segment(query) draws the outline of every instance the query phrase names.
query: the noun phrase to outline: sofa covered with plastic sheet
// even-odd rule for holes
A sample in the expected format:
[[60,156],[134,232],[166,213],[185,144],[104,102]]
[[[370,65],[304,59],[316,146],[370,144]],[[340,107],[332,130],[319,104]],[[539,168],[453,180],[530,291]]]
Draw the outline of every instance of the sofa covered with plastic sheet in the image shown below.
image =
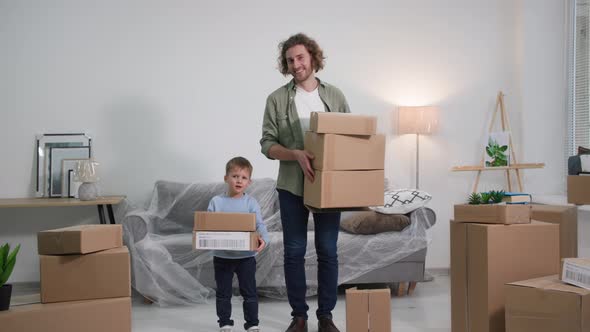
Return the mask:
[[[192,234],[194,219],[194,211],[206,211],[210,198],[225,191],[225,183],[184,183],[157,181],[149,205],[146,209],[123,205],[118,211],[124,231],[124,240],[130,251],[131,256],[133,288],[146,298],[161,305],[203,303],[213,296],[215,286],[211,252],[192,250]],[[435,223],[435,215],[431,209],[421,208],[409,214],[410,224],[399,232],[386,232],[370,235],[351,234],[344,231],[340,231],[338,243],[339,271],[339,284],[354,283],[391,283],[399,281],[422,281],[424,277],[424,265],[429,239],[426,230]],[[270,243],[257,257],[256,281],[260,295],[277,298],[286,298],[284,283],[282,231],[276,182],[272,179],[255,179],[248,189],[248,193],[256,198],[260,205],[264,221],[269,232]],[[308,222],[308,243],[305,262],[309,296],[317,294],[317,258],[313,241],[313,222]]]

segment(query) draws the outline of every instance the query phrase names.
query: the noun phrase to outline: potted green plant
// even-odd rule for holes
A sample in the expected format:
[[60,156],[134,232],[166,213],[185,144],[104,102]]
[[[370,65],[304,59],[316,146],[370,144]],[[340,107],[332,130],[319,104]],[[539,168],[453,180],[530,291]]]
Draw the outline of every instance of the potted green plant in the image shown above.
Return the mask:
[[5,244],[0,247],[0,311],[7,310],[9,309],[12,290],[12,285],[6,283],[8,280],[15,266],[16,258],[20,248],[20,244],[10,252],[10,244]]

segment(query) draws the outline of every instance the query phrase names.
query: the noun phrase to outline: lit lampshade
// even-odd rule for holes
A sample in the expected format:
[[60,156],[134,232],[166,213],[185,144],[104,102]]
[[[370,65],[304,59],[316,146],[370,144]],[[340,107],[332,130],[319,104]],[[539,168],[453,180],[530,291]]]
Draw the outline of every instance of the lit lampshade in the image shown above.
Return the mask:
[[402,106],[398,108],[398,134],[427,134],[425,135],[433,134],[437,129],[438,125],[437,108],[432,106],[418,106],[414,107],[406,106]]

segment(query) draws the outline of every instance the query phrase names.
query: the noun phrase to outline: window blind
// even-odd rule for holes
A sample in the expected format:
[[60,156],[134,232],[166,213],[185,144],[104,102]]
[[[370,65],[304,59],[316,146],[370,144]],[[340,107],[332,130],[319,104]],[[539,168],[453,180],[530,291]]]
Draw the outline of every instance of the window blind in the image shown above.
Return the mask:
[[577,154],[577,146],[590,147],[590,51],[589,47],[590,21],[590,0],[573,0],[574,4],[570,12],[570,17],[573,24],[570,28],[570,33],[568,45],[569,52],[568,67],[568,142],[567,152],[571,155]]

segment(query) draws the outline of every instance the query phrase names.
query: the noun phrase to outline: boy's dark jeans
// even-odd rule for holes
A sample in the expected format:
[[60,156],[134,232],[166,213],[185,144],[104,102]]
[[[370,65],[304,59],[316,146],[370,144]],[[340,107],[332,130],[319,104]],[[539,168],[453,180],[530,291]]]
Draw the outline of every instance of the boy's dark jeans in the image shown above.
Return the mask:
[[256,261],[254,257],[243,258],[239,259],[227,259],[218,257],[214,257],[214,264],[215,278],[217,287],[216,296],[216,309],[219,320],[218,321],[220,327],[227,325],[233,326],[234,322],[231,318],[232,307],[231,305],[233,273],[237,274],[240,293],[243,298],[243,309],[245,322],[244,327],[246,330],[251,327],[259,325],[258,314],[258,301],[257,297],[255,276],[256,268]]
[[[281,218],[283,230],[284,252],[284,264],[285,278],[288,298],[292,311],[291,316],[308,318],[307,312],[309,308],[305,297],[307,288],[305,270],[305,256],[307,244],[307,225],[309,212],[303,203],[303,198],[278,188]],[[315,315],[319,318],[332,318],[332,311],[335,307],[337,299],[338,263],[337,246],[340,218],[340,212],[334,213],[314,213],[314,239],[318,264],[318,308]]]

